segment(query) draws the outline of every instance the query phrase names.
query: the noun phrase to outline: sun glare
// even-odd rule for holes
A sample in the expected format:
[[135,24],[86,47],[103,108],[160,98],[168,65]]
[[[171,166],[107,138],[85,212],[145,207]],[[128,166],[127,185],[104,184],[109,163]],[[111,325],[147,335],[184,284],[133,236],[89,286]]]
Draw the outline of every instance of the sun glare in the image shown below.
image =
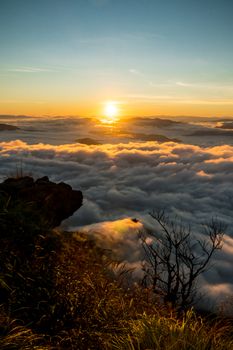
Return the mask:
[[104,111],[104,115],[102,119],[101,120],[103,123],[112,124],[119,120],[118,119],[119,111],[117,106],[115,102],[108,102],[105,104]]

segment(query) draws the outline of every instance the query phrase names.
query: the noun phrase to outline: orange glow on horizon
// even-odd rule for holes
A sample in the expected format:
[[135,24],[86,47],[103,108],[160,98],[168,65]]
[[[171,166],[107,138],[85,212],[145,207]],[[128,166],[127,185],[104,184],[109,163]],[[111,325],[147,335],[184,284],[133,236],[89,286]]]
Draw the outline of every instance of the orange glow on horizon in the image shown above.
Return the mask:
[[214,117],[233,116],[233,105],[229,104],[191,104],[165,102],[149,103],[134,101],[125,101],[123,112],[118,106],[118,102],[112,103],[116,108],[115,113],[112,107],[109,108],[110,113],[106,113],[104,108],[99,109],[100,102],[95,100],[91,101],[86,99],[77,103],[77,101],[45,101],[18,101],[14,100],[4,101],[0,101],[0,115],[23,115],[40,116],[44,115],[51,116],[69,116],[92,117],[103,119],[110,124],[116,122],[119,118],[126,117],[143,116],[141,117],[154,116],[193,116]]

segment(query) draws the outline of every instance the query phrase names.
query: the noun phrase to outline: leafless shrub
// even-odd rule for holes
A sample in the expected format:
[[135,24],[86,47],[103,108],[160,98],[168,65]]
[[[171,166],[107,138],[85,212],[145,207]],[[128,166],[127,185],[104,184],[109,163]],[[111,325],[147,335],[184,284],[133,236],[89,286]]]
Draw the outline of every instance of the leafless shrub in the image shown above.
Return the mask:
[[220,221],[213,219],[207,224],[203,225],[203,230],[206,238],[202,240],[196,239],[193,235],[190,227],[185,225],[177,219],[173,221],[166,215],[164,210],[150,213],[151,217],[158,223],[159,232],[151,232],[145,231],[140,233],[141,242],[146,256],[146,262],[143,267],[145,273],[143,283],[151,286],[153,290],[156,294],[160,295],[164,303],[174,308],[185,309],[193,303],[197,295],[196,282],[199,275],[209,268],[211,259],[214,253],[222,248],[223,235],[226,228]]

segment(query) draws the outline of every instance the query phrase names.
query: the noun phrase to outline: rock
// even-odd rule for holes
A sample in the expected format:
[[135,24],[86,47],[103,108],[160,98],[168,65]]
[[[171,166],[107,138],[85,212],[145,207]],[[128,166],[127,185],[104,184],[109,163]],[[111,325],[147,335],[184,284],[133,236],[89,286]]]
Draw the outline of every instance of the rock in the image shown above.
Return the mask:
[[34,181],[33,177],[26,176],[19,178],[9,178],[0,184],[0,196],[8,196],[11,202],[14,201],[19,201],[25,203],[25,205],[30,207],[42,216],[43,220],[48,223],[49,227],[55,227],[60,225],[63,220],[71,216],[77,210],[81,207],[83,199],[82,191],[73,190],[71,186],[62,182],[57,184],[53,182],[49,181],[48,177],[43,177]]
[[98,141],[91,138],[80,138],[82,139],[77,139],[76,142],[81,144],[92,145],[100,145],[102,144]]
[[174,138],[169,138],[163,135],[157,134],[152,134],[134,133],[130,133],[131,137],[136,140],[136,139],[144,141],[153,141],[161,143],[170,142],[180,143],[181,141],[181,140]]
[[16,126],[11,125],[7,124],[0,124],[0,131],[4,131],[9,130],[7,131],[12,130],[18,130],[20,129]]
[[223,129],[232,130],[233,128],[233,122],[224,122],[220,125],[217,125],[216,128]]

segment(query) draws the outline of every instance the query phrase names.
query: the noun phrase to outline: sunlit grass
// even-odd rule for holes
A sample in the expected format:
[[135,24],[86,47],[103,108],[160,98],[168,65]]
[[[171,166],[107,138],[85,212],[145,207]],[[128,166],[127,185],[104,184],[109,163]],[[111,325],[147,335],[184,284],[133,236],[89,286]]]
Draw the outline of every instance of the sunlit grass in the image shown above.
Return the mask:
[[233,349],[233,341],[232,336],[228,336],[232,330],[232,325],[228,324],[223,325],[215,320],[211,325],[205,320],[197,316],[193,310],[189,310],[184,316],[184,317],[180,319],[175,316],[163,316],[159,314],[159,311],[153,315],[143,315],[136,320],[132,320],[125,324],[124,335],[116,335],[112,342],[112,349],[119,350],[147,350],[151,349],[162,350],[166,349],[179,350],[221,350]]

